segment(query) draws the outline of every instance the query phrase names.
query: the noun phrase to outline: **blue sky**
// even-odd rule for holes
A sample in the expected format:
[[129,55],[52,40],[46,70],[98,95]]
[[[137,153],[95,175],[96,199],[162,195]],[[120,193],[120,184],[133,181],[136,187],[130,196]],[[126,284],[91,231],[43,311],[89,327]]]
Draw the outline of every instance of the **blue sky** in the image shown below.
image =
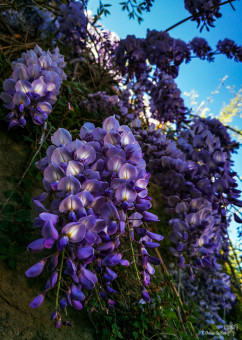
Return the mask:
[[[108,8],[112,14],[103,18],[102,23],[105,28],[115,32],[121,39],[133,34],[140,38],[145,37],[148,29],[164,30],[181,20],[189,16],[189,12],[184,9],[184,0],[155,0],[155,1],[150,13],[144,13],[143,17],[144,21],[139,25],[136,20],[129,20],[126,12],[122,12],[119,3],[122,0],[102,0],[104,4],[109,2],[113,6]],[[200,102],[206,99],[217,87],[220,79],[227,75],[226,85],[235,85],[237,91],[241,86],[242,64],[228,59],[222,55],[218,55],[213,63],[197,59],[193,59],[190,63],[181,65],[179,75],[176,80],[178,85],[182,92],[189,92],[193,90],[197,91],[199,95],[198,101]],[[236,1],[232,3],[237,11],[234,11],[229,4],[225,5],[221,7],[222,18],[217,19],[215,23],[215,28],[211,28],[208,33],[205,28],[201,33],[197,27],[196,22],[189,21],[171,30],[169,33],[172,37],[181,39],[187,42],[196,36],[205,38],[213,49],[219,40],[226,38],[234,40],[238,44],[242,45],[242,1]],[[218,94],[213,97],[213,102],[208,106],[213,114],[217,115],[224,102],[228,104],[231,94],[223,85]],[[241,147],[239,153],[234,156],[235,164],[235,169],[242,177],[242,149]],[[89,0],[88,9],[95,13],[100,0]],[[237,243],[236,234],[236,223],[231,223],[231,237],[233,241]],[[242,130],[242,119],[235,119],[231,125],[236,126]],[[185,96],[183,97],[188,107],[191,100]],[[240,181],[240,188],[242,191],[242,186]]]

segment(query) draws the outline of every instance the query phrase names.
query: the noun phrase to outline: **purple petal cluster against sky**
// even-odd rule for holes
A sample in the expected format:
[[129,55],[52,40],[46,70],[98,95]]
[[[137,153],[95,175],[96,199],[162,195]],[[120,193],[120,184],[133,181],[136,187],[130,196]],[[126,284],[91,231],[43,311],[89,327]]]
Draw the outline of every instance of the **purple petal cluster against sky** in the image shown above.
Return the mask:
[[[140,38],[145,38],[148,29],[164,30],[189,16],[189,12],[184,8],[184,1],[178,0],[169,1],[162,0],[154,2],[150,12],[143,14],[144,21],[139,25],[137,21],[128,19],[127,12],[122,12],[118,1],[106,1],[106,3],[113,3],[110,9],[111,15],[102,18],[102,24],[108,29],[115,32],[120,38],[124,38],[128,35],[135,35]],[[182,92],[189,92],[194,89],[199,95],[198,101],[201,102],[211,95],[211,91],[215,90],[219,84],[219,80],[228,75],[227,85],[235,85],[237,90],[241,85],[242,65],[226,58],[224,55],[215,55],[215,62],[211,63],[195,58],[188,64],[183,63],[180,67],[179,75],[176,79],[178,86]],[[226,38],[233,40],[241,46],[242,40],[241,34],[242,22],[242,1],[234,1],[233,5],[236,11],[228,4],[221,7],[220,11],[223,16],[215,21],[215,27],[211,27],[209,32],[204,28],[201,33],[195,21],[188,21],[173,29],[168,33],[174,38],[183,40],[187,42],[191,41],[194,37],[198,37],[206,39],[209,45],[214,49],[219,40]],[[209,104],[210,112],[215,115],[218,115],[223,103],[228,103],[231,97],[230,93],[224,86],[220,90],[219,94],[215,95],[213,103]],[[241,147],[237,154],[233,155],[235,163],[234,170],[241,174],[242,156]],[[99,2],[96,0],[89,0],[88,9],[95,13]],[[237,224],[231,222],[231,237],[237,243],[236,230]],[[242,124],[241,119],[235,118],[232,125],[242,129]],[[183,96],[186,105],[189,107],[190,103],[190,99],[185,96]],[[242,189],[241,183],[239,181],[239,188]]]

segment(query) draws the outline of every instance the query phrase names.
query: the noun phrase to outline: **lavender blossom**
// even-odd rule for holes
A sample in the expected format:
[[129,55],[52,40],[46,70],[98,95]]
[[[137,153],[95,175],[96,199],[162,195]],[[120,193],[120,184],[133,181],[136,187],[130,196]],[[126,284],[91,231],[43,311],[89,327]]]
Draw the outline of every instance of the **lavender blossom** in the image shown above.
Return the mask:
[[213,53],[211,48],[208,44],[206,40],[203,38],[196,37],[192,39],[192,40],[189,44],[190,49],[193,51],[196,56],[203,60],[213,61],[214,60]]
[[226,55],[227,58],[232,59],[232,58],[237,62],[241,62],[242,60],[242,46],[237,45],[235,42],[229,39],[225,39],[223,40],[219,40],[216,47],[219,52]]
[[225,209],[230,204],[241,206],[240,191],[236,189],[237,185],[234,178],[235,174],[231,169],[230,152],[237,146],[231,140],[222,124],[218,120],[200,119],[194,121],[190,129],[182,131],[178,137],[177,144],[169,139],[152,125],[147,130],[140,130],[140,124],[137,120],[132,123],[133,127],[137,126],[136,130],[139,137],[143,142],[142,146],[148,169],[152,174],[153,181],[160,186],[167,214],[173,216],[169,223],[171,228],[170,239],[175,246],[170,248],[172,254],[178,258],[178,265],[182,268],[187,267],[191,269],[208,268],[217,268],[217,259],[221,259],[221,248],[223,252],[223,256],[225,260],[228,253],[228,236],[227,232],[228,224]]
[[3,88],[5,92],[2,92],[0,97],[5,102],[5,107],[12,111],[7,115],[6,119],[9,123],[9,129],[16,125],[23,127],[26,125],[26,111],[31,115],[34,125],[42,125],[47,119],[52,110],[52,105],[56,102],[63,79],[66,79],[66,75],[62,69],[65,67],[64,57],[59,54],[59,49],[56,47],[52,53],[43,51],[37,44],[34,49],[22,54],[21,58],[12,63],[13,71],[11,77],[3,82]]
[[[201,269],[196,275],[193,281],[190,280],[187,273],[181,272],[181,283],[182,283],[185,300],[188,304],[191,299],[197,304],[199,316],[196,323],[200,330],[209,325],[213,324],[219,331],[225,324],[225,320],[219,315],[219,311],[222,309],[226,315],[234,303],[235,299],[235,295],[231,291],[231,280],[230,276],[222,272],[221,266],[215,269]],[[224,331],[226,331],[225,327]]]
[[220,12],[219,13],[220,8],[219,5],[221,4],[221,0],[185,0],[185,7],[193,16],[193,20],[198,22],[198,27],[202,21],[202,27],[201,25],[200,32],[205,26],[207,30],[209,30],[209,26],[214,28],[214,21],[218,18],[222,16]]
[[[159,259],[149,255],[148,250],[158,246],[163,237],[147,230],[143,223],[157,222],[158,217],[147,211],[151,206],[147,188],[148,182],[150,176],[146,171],[141,149],[128,126],[120,126],[115,117],[111,116],[104,120],[102,128],[97,128],[91,123],[84,124],[80,131],[80,139],[72,141],[72,137],[66,129],[58,129],[51,138],[53,145],[48,149],[46,158],[39,161],[36,166],[45,172],[43,182],[47,194],[38,196],[42,203],[38,205],[38,197],[33,199],[39,210],[42,205],[42,211],[34,224],[41,228],[42,238],[31,243],[28,248],[33,252],[40,251],[45,248],[53,250],[53,254],[46,266],[53,272],[46,284],[43,294],[55,286],[58,274],[60,278],[58,285],[62,283],[62,274],[67,277],[66,295],[60,296],[60,303],[55,306],[56,312],[66,307],[66,302],[77,310],[81,310],[85,304],[90,290],[96,288],[104,304],[113,309],[115,300],[107,298],[109,294],[114,295],[118,292],[112,288],[112,283],[118,276],[115,269],[120,265],[125,267],[130,266],[130,262],[126,257],[125,250],[130,247],[138,252],[138,258],[133,251],[132,261],[138,279],[142,288],[142,297],[149,301],[147,289],[150,283],[150,277],[155,271],[153,266],[160,263]],[[26,273],[36,276],[40,274],[43,268],[29,269]],[[52,198],[50,205],[44,207],[43,196],[46,200],[48,196]]]
[[[24,5],[19,8],[17,6],[17,10],[11,9],[2,12],[3,17],[14,32],[18,32],[18,36],[24,37],[26,34],[26,28],[28,28],[28,35],[33,41],[36,37],[40,37],[42,40],[46,38],[47,35],[54,32],[57,28],[55,19],[53,14],[49,11],[43,7],[39,8],[38,6],[34,5],[32,0],[25,0]],[[6,30],[6,26],[0,23],[0,29],[2,33]]]
[[61,15],[57,18],[59,25],[59,30],[61,34],[60,39],[68,46],[74,48],[74,51],[80,54],[85,45],[86,36],[87,32],[87,20],[84,12],[84,8],[82,3],[77,1],[71,1],[67,4],[61,4],[60,9]]

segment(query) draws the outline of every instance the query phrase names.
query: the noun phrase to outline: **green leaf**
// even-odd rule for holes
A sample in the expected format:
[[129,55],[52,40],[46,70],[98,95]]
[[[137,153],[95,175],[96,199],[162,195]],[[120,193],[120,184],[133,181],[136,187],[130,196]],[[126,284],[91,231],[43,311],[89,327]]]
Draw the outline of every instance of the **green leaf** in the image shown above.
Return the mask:
[[140,24],[143,20],[143,18],[139,17],[138,18],[138,23]]
[[31,138],[27,136],[23,136],[23,139],[32,143],[34,143],[34,140]]
[[105,16],[111,13],[109,12],[111,11],[109,11],[105,9],[104,10],[104,14]]
[[139,333],[135,332],[132,332],[132,336],[133,334],[134,339],[138,339],[139,337]]
[[119,339],[120,338],[123,339],[123,337],[121,333],[121,332],[118,331],[117,335]]

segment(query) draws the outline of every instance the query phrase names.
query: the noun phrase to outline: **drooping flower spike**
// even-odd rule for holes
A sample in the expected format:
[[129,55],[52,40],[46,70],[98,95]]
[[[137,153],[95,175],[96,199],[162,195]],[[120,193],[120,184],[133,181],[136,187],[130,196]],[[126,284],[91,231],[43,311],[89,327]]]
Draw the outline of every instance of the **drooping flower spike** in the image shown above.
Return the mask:
[[4,92],[1,93],[0,98],[5,102],[5,107],[12,111],[7,115],[6,119],[9,123],[9,129],[15,126],[25,127],[26,123],[26,119],[29,113],[32,119],[32,120],[35,125],[42,125],[52,111],[52,105],[56,102],[60,89],[62,83],[66,76],[63,70],[65,66],[64,57],[59,53],[59,49],[55,48],[52,53],[44,51],[37,45],[34,49],[22,54],[21,58],[12,63],[13,71],[11,77],[3,82],[3,86]]
[[[129,266],[134,271],[141,288],[142,296],[145,301],[150,300],[147,288],[150,283],[150,277],[155,271],[153,266],[160,263],[159,259],[149,255],[148,250],[158,246],[163,237],[147,230],[143,223],[157,222],[158,217],[147,211],[151,206],[147,188],[150,175],[146,171],[146,166],[140,147],[128,126],[120,126],[114,115],[104,120],[102,128],[97,128],[91,123],[84,124],[80,131],[80,139],[73,141],[69,132],[64,129],[58,129],[51,138],[53,145],[48,148],[46,157],[35,164],[44,174],[43,182],[46,192],[39,196],[34,198],[34,203],[41,212],[35,223],[36,227],[41,228],[41,238],[31,243],[28,247],[31,252],[38,252],[45,248],[53,250],[53,254],[47,262],[43,260],[27,270],[26,275],[35,277],[41,273],[45,266],[53,272],[40,296],[35,299],[30,306],[36,306],[41,303],[47,291],[56,286],[65,285],[66,293],[57,298],[58,303],[54,309],[58,313],[67,304],[79,310],[84,306],[90,290],[95,288],[104,304],[113,307],[115,303],[113,296],[118,293],[112,286],[112,282],[117,278],[116,267],[120,265],[125,267]],[[125,250],[132,248],[132,255],[127,257]],[[51,201],[49,205],[43,206],[49,195]],[[56,326],[60,326],[60,320],[55,318]],[[61,281],[64,274],[66,281]]]
[[[227,234],[228,222],[225,211],[228,205],[242,206],[239,199],[240,193],[234,178],[235,173],[231,171],[231,157],[230,152],[236,148],[236,144],[230,138],[224,126],[217,119],[196,119],[189,130],[184,130],[178,135],[177,144],[158,129],[152,123],[146,131],[141,129],[140,121],[136,119],[132,124],[139,139],[143,141],[141,145],[147,165],[147,169],[151,172],[153,181],[160,186],[163,201],[168,215],[172,217],[169,222],[171,228],[170,239],[173,245],[170,249],[172,254],[177,257],[177,263],[180,268],[188,268],[192,279],[194,272],[202,268],[214,268],[218,267],[217,260],[221,258],[220,250],[223,249],[225,259],[228,253],[228,238]],[[144,217],[149,216],[150,212],[145,212]]]

